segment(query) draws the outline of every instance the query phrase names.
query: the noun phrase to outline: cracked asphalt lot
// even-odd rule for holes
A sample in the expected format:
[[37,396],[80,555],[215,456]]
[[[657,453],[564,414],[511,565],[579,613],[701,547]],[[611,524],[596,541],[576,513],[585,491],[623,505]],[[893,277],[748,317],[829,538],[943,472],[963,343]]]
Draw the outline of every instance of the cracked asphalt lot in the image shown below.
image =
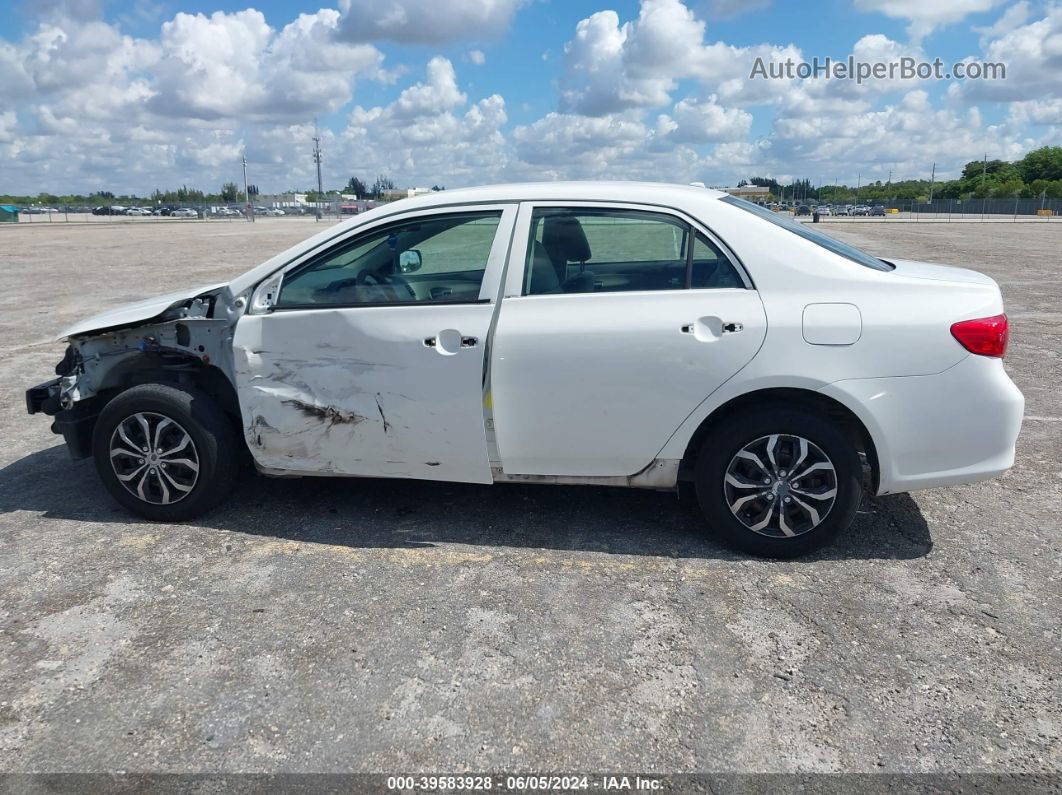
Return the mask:
[[732,554],[708,536],[697,512],[668,493],[523,485],[488,487],[395,481],[246,478],[227,505],[201,521],[180,525],[151,524],[129,517],[108,498],[87,461],[72,462],[44,418],[24,415],[23,390],[49,377],[63,349],[49,339],[66,324],[99,309],[188,284],[228,278],[314,230],[312,221],[267,219],[260,223],[157,223],[0,229],[0,771],[613,771],[1059,772],[1062,766],[1059,626],[1062,409],[1059,398],[1062,315],[1062,224],[825,224],[829,231],[878,253],[974,266],[1001,282],[1013,325],[1007,368],[1028,398],[1016,468],[1002,481],[864,501],[854,528],[834,546],[811,559],[771,563]]

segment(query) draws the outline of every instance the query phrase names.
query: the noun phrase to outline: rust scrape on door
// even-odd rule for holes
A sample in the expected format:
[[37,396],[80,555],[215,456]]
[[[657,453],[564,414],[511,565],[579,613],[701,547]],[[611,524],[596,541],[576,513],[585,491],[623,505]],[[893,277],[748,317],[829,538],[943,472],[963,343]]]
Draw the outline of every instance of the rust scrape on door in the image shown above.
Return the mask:
[[[332,426],[339,424],[357,424],[363,422],[366,418],[352,411],[344,411],[331,406],[321,406],[307,403],[297,399],[285,399],[282,404],[294,407],[308,417],[314,417]],[[384,422],[384,428],[385,434],[387,429],[386,419]],[[381,417],[383,416],[381,408]]]

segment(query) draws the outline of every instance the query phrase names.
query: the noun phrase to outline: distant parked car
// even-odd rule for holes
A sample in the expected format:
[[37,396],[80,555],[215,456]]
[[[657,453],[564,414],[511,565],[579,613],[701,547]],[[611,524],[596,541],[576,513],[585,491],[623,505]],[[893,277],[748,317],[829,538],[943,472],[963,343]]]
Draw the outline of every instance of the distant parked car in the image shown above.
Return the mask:
[[199,216],[196,210],[189,208],[178,208],[170,211],[170,217],[181,218],[195,218]]
[[837,208],[834,215],[841,216],[848,216],[851,214],[852,206],[850,205],[845,205]]
[[129,216],[147,216],[151,215],[151,210],[146,208],[138,207],[131,207],[126,209],[125,214]]
[[259,214],[267,216],[275,217],[284,216],[285,212],[278,208],[268,208]]
[[810,206],[806,205],[798,205],[795,211],[795,216],[806,216],[811,214]]
[[865,216],[869,215],[870,208],[865,205],[857,205],[852,209],[851,214],[854,216]]
[[830,216],[834,215],[831,206],[827,205],[820,205],[817,209],[820,216]]
[[875,205],[870,208],[869,213],[870,216],[879,216],[884,217],[886,214],[886,208],[882,205]]
[[240,213],[234,209],[229,207],[221,207],[216,210],[214,214],[218,216],[227,217],[232,217],[240,215]]

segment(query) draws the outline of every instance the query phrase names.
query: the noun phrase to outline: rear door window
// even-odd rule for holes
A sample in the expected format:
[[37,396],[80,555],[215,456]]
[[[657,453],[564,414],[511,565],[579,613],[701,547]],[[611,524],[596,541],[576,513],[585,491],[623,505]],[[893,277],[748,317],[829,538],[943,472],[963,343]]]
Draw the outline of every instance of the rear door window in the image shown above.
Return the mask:
[[718,245],[677,217],[663,213],[615,208],[585,208],[543,207],[533,209],[524,277],[523,295],[680,290],[690,288],[744,288],[745,284],[730,259]]
[[612,292],[684,289],[689,231],[688,225],[667,215],[636,211],[587,208],[539,208],[533,211],[525,277],[525,294]]

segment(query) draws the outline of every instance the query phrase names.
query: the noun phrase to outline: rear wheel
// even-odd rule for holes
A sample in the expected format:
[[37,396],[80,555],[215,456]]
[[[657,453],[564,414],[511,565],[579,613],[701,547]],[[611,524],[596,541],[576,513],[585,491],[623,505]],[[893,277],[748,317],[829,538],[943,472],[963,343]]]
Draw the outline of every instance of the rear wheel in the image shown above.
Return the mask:
[[837,425],[810,411],[780,407],[757,409],[735,417],[706,437],[697,460],[696,481],[698,501],[711,527],[728,545],[756,555],[786,558],[806,554],[825,545],[852,523],[861,497],[862,468],[857,450]]
[[101,413],[93,432],[93,455],[98,474],[112,496],[133,513],[156,521],[180,521],[201,515],[219,503],[230,492],[238,470],[237,444],[231,423],[218,405],[209,397],[199,392],[162,384],[145,384],[130,388],[109,402]]

